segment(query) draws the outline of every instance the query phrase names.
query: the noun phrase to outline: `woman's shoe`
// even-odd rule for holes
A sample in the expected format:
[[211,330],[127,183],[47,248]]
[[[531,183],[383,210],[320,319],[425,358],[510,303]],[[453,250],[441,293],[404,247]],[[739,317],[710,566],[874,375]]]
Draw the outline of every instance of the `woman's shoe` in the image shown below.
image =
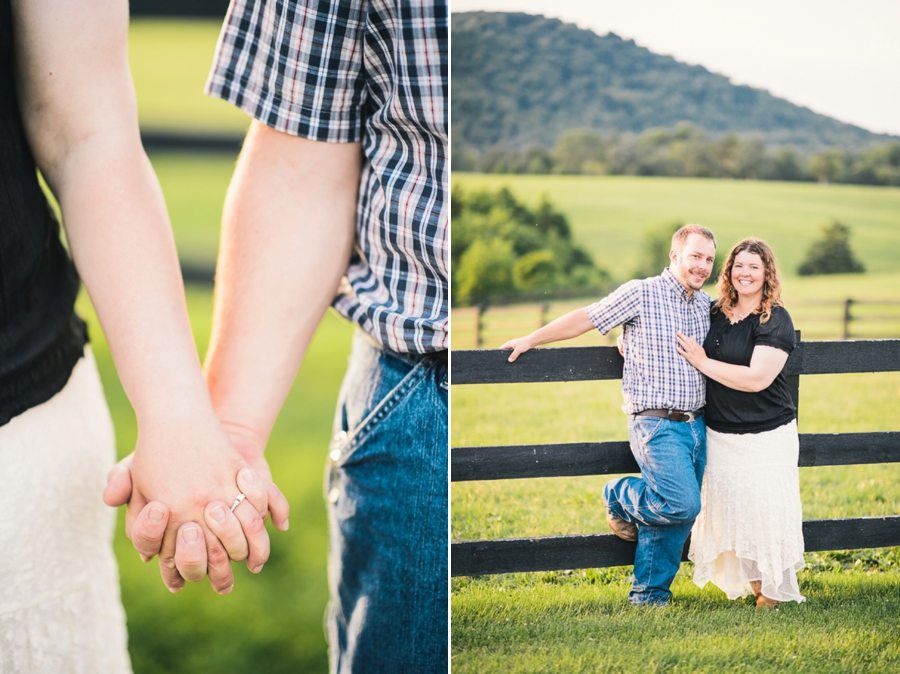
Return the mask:
[[779,606],[780,602],[766,597],[760,593],[757,600],[757,610],[775,610]]

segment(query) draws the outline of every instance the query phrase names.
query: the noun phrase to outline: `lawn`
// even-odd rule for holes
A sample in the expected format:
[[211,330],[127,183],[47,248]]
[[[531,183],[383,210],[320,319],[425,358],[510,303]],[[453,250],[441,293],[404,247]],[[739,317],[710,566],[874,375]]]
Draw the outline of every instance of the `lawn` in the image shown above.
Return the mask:
[[203,94],[204,85],[211,65],[222,21],[203,19],[174,21],[162,19],[138,18],[131,22],[129,34],[129,52],[131,68],[136,90],[140,123],[143,130],[191,132],[225,135],[241,136],[249,125],[249,116],[229,104]]

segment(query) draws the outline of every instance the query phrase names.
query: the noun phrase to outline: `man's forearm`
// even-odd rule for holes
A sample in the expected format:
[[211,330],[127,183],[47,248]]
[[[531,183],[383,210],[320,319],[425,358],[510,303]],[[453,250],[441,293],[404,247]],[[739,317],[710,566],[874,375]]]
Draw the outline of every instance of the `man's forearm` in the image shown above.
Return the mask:
[[255,122],[249,131],[225,203],[217,280],[213,333],[206,364],[206,374],[216,413],[233,435],[243,436],[262,448],[320,320],[336,294],[338,284],[347,267],[354,236],[354,220],[361,162],[360,144],[332,144],[292,137]]
[[535,346],[542,344],[573,339],[595,329],[587,315],[585,308],[578,308],[558,318],[534,332],[531,336]]

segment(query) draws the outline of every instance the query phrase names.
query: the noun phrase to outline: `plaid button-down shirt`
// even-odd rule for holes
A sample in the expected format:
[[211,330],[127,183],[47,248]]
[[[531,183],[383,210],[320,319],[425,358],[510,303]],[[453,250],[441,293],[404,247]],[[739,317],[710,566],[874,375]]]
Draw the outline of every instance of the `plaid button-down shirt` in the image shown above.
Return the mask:
[[322,0],[306,2],[232,0],[219,40],[205,92],[232,103],[266,125],[292,135],[325,142],[361,142],[365,158],[359,190],[356,248],[334,307],[385,346],[399,352],[428,353],[448,347],[448,214],[445,206],[448,177],[447,146],[448,108],[448,12],[445,0]]
[[602,300],[586,307],[586,312],[593,325],[604,334],[619,325],[624,325],[625,360],[622,383],[624,402],[622,409],[628,415],[648,409],[676,409],[690,412],[705,405],[705,378],[676,351],[676,331],[690,336],[702,344],[709,329],[711,297],[703,291],[695,291],[691,296],[667,268],[660,276],[628,282]]

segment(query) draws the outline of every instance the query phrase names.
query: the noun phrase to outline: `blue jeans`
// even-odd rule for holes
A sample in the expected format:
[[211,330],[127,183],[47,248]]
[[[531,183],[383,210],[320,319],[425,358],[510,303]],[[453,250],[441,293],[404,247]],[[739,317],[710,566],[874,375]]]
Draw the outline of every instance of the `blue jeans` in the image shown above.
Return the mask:
[[615,517],[638,524],[638,537],[634,568],[634,579],[629,599],[633,605],[665,604],[671,596],[669,588],[680,566],[683,547],[694,521],[700,510],[700,488],[706,461],[706,427],[702,416],[694,422],[679,422],[651,416],[630,416],[629,421],[629,439],[632,452],[641,470],[642,477],[625,477],[610,481],[603,489],[608,511]]
[[424,672],[446,673],[448,666],[448,384],[446,363],[437,358],[400,354],[385,350],[359,330],[354,339],[352,353],[339,398],[325,487],[330,521],[329,579],[332,596],[326,616],[331,672]]

